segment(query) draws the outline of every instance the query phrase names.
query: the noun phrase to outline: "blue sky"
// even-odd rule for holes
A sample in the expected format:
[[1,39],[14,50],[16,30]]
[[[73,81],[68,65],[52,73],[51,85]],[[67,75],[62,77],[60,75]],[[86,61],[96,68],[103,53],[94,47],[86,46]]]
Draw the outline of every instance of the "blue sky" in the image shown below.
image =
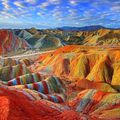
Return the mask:
[[29,28],[33,27],[42,28],[52,28],[64,26],[74,26],[78,27],[94,25],[102,25],[106,27],[119,28],[120,28],[120,0],[0,0],[0,28]]

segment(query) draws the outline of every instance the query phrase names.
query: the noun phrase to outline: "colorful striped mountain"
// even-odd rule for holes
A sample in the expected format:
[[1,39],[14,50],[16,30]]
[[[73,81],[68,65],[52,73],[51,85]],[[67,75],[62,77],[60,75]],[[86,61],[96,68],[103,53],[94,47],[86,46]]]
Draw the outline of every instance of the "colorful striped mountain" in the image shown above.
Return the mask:
[[0,80],[1,78],[0,87],[0,119],[19,120],[23,119],[24,120],[28,119],[33,120],[95,120],[120,120],[120,81],[119,77],[120,65],[120,48],[118,47],[114,48],[106,46],[99,47],[97,46],[88,46],[70,45],[58,49],[52,52],[41,54],[35,61],[31,58],[27,59],[4,59],[2,66],[0,69]]

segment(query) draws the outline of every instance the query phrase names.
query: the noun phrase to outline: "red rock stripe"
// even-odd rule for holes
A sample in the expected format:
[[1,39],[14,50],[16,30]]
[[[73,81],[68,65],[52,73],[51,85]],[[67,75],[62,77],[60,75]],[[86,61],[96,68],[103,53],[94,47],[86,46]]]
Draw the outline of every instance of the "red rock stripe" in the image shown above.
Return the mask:
[[48,100],[52,101],[53,103],[54,101],[52,97],[48,95],[47,98],[48,96]]
[[20,85],[21,84],[19,76],[17,79],[16,77],[17,84]]
[[62,98],[59,96],[55,95],[55,96],[58,100],[58,103],[60,103],[64,102]]
[[37,75],[38,78],[40,82],[41,80],[41,76],[38,72]]
[[12,86],[12,81],[9,81],[8,84],[8,86]]
[[37,84],[35,83],[33,83],[33,89],[37,91],[39,90],[37,89],[39,89]]
[[44,81],[42,81],[42,82],[44,89],[44,93],[47,94],[49,93],[48,87],[46,82]]

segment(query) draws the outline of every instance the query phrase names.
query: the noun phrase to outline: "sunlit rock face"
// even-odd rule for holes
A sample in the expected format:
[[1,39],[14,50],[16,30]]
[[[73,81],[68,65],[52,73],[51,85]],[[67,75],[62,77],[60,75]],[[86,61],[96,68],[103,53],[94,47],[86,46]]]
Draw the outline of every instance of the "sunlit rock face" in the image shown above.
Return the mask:
[[[34,119],[39,120],[43,119],[48,120],[81,120],[85,119],[92,120],[119,120],[120,118],[119,111],[120,113],[120,96],[119,89],[120,91],[119,80],[119,71],[120,65],[119,61],[120,55],[120,47],[113,48],[106,46],[96,47],[73,45],[69,45],[71,46],[66,46],[49,53],[41,54],[36,60],[28,59],[18,59],[20,60],[12,59],[6,59],[3,63],[3,65],[0,69],[0,80],[1,78],[0,87],[0,119],[8,119],[12,120],[13,118],[18,119]],[[31,112],[32,109],[35,112]],[[24,114],[27,113],[27,115]]]
[[66,46],[55,51],[55,52],[47,54],[40,55],[40,56],[36,62],[36,69],[32,69],[32,66],[29,67],[33,72],[41,71],[45,71],[49,73],[55,74],[57,76],[66,78],[73,81],[76,80],[78,81],[86,79],[92,82],[99,83],[104,83],[109,84],[116,88],[117,88],[117,84],[120,82],[117,83],[119,80],[119,62],[120,50],[118,46],[118,48],[100,47],[93,47],[77,46],[74,45],[70,46]]

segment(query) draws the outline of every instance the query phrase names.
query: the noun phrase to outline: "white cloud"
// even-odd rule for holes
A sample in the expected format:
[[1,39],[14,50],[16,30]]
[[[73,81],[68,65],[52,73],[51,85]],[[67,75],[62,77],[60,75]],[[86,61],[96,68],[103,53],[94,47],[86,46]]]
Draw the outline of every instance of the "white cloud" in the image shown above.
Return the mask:
[[112,7],[111,6],[111,10],[115,12],[120,12],[120,6],[117,5]]
[[79,22],[75,22],[76,25],[79,25]]
[[0,16],[1,14],[4,19],[4,17],[7,18],[12,18],[16,19],[15,15],[12,14],[5,11],[1,11],[0,14]]
[[22,2],[15,1],[14,4],[15,5],[18,7],[24,8],[25,7]]
[[71,17],[76,17],[77,15],[77,10],[75,9],[69,9],[68,12],[69,12]]
[[44,2],[39,6],[44,9],[45,8],[49,6],[49,2]]
[[45,14],[42,12],[37,12],[37,15],[41,17],[44,17]]
[[60,4],[61,0],[48,0],[49,3],[54,4]]
[[41,4],[40,7],[44,9],[49,6],[52,5],[56,5],[60,4],[61,0],[47,0]]
[[74,6],[78,4],[78,1],[76,0],[69,0],[69,3]]
[[54,12],[53,16],[56,16],[54,17],[59,18],[61,15],[61,11],[58,11]]
[[42,13],[41,12],[37,12],[37,15],[42,16]]
[[53,17],[54,17],[58,19],[61,19],[62,15],[62,12],[59,6],[55,7],[56,8],[52,11]]
[[27,3],[34,4],[38,1],[36,0],[25,0]]
[[76,5],[76,1],[71,0],[70,2],[72,5]]
[[109,16],[113,14],[114,13],[107,12],[105,13],[101,13],[100,19],[101,18],[106,18],[104,17]]
[[2,4],[4,7],[4,9],[9,9],[10,8],[9,1],[7,0],[2,0]]

